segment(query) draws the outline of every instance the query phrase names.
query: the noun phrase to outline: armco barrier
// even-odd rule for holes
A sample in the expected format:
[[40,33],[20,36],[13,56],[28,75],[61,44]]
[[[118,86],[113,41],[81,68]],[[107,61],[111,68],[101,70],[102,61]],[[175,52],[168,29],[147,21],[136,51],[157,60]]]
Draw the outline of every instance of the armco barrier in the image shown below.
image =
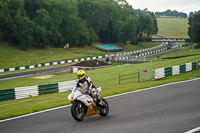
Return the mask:
[[199,68],[198,67],[198,62],[193,62],[192,65],[192,70]]
[[182,73],[186,72],[186,65],[184,64],[185,65],[180,65],[180,73]]
[[180,74],[180,66],[172,66],[172,75],[175,75]]
[[51,93],[58,92],[58,83],[54,84],[44,85],[39,86],[38,85],[39,95]]
[[155,70],[155,79],[160,79],[168,76],[175,75],[186,72],[197,69],[199,66],[200,68],[200,62],[190,62],[192,63],[187,63],[183,65],[179,65],[166,68],[160,68]]
[[160,69],[156,69],[155,72],[155,79],[160,79],[165,77],[165,69],[163,68],[158,68]]
[[29,97],[38,96],[39,94],[38,89],[38,85],[34,86],[21,87],[15,88],[15,96],[16,98],[14,99],[20,99]]
[[77,82],[75,81],[77,80],[72,80],[74,81],[59,82],[58,84],[58,88],[59,90],[57,91],[62,92],[68,91],[75,87],[76,87]]
[[0,101],[3,101],[15,99],[15,93],[14,89],[8,89],[6,90],[0,90]]
[[0,101],[3,101],[15,99],[20,99],[25,98],[32,97],[40,95],[52,93],[57,92],[63,92],[71,90],[75,87],[77,83],[76,80],[72,80],[72,81],[59,82],[54,84],[41,85],[29,86],[23,87],[19,87],[12,89],[0,90]]
[[186,63],[186,72],[193,70],[192,69],[192,63]]
[[165,78],[167,76],[171,76],[172,74],[172,67],[167,67],[169,68],[165,68]]

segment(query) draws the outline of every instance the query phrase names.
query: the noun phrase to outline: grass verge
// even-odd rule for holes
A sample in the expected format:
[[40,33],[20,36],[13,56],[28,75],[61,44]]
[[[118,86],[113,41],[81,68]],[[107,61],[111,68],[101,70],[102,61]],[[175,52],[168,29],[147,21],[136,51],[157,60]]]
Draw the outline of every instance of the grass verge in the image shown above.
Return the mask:
[[182,57],[186,56],[184,57],[189,56],[193,56],[200,55],[200,50],[198,49],[189,49],[182,51],[173,53],[169,55],[165,55],[160,58],[169,58],[176,57],[174,58],[178,57]]

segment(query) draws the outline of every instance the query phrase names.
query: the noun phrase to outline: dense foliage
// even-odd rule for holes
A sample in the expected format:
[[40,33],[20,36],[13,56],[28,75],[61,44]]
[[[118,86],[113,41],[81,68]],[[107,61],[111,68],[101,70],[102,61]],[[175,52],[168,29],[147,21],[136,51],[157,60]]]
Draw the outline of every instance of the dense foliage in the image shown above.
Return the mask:
[[187,18],[187,14],[186,13],[175,11],[177,10],[172,11],[168,9],[169,10],[167,10],[163,12],[155,12],[155,15],[161,17],[159,16],[173,17],[178,17],[176,18],[180,17],[183,18]]
[[68,42],[72,47],[89,45],[95,41],[99,41],[105,43],[115,43],[126,44],[127,41],[136,42],[139,37],[149,37],[153,34],[157,33],[157,20],[153,14],[148,14],[142,13],[136,14],[131,6],[124,0],[53,0],[0,0],[0,41],[9,42],[9,43],[22,49],[26,49],[32,47],[40,48],[44,48],[48,45],[54,47],[62,47]]
[[190,17],[189,20],[188,34],[193,42],[197,43],[197,47],[200,48],[200,11],[198,12],[197,12]]
[[198,11],[190,12],[189,15],[189,17],[191,17],[195,14],[199,12],[200,12],[200,10]]

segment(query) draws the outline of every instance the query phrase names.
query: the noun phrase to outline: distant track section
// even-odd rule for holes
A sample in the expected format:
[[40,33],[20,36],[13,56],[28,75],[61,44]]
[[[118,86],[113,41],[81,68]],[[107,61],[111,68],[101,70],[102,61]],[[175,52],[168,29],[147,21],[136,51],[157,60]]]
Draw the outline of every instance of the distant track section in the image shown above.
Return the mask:
[[24,72],[14,73],[10,74],[0,75],[0,80],[3,80],[16,78],[29,76],[36,75],[40,75],[48,73],[61,71],[68,70],[70,67],[70,65],[66,66],[63,66],[59,67],[49,68],[37,70],[30,71]]

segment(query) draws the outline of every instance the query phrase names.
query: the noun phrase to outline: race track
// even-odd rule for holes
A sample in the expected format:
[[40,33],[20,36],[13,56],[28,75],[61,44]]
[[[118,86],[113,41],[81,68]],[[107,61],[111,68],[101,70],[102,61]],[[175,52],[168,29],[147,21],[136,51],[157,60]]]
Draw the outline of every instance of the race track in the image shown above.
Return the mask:
[[60,71],[69,70],[70,66],[71,65],[65,65],[67,66],[62,66],[50,68],[46,68],[42,69],[29,71],[23,72],[19,72],[15,73],[7,74],[0,75],[0,80],[4,80],[16,78],[30,76],[36,75],[40,75],[49,73],[56,72]]
[[107,98],[107,100],[110,106],[110,114],[106,117],[102,117],[98,115],[86,118],[82,122],[78,122],[73,119],[70,112],[70,106],[29,116],[7,121],[0,122],[0,132],[3,133],[183,133],[190,130],[200,126],[200,78],[195,80],[167,85],[152,88],[141,91],[134,92],[118,96]]

